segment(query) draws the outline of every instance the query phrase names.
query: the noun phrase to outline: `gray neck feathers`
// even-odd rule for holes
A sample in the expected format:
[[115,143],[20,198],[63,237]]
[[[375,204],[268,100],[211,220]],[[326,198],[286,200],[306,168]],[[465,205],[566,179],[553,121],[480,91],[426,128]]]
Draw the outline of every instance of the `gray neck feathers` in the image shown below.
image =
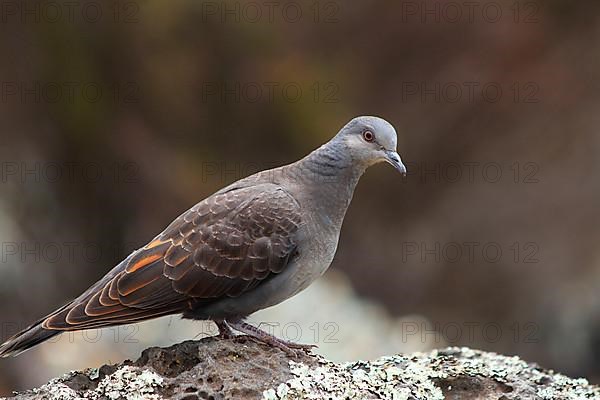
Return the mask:
[[358,182],[366,168],[360,163],[354,162],[341,137],[337,136],[330,141],[297,162],[291,165],[297,173],[296,178],[305,184],[308,198],[315,202],[314,206],[321,211],[336,225],[341,224]]
[[352,160],[348,154],[343,143],[335,137],[333,140],[325,144],[312,152],[303,159],[300,162],[306,170],[316,177],[321,177],[325,178],[329,177],[336,178],[341,175],[347,175],[353,168]]

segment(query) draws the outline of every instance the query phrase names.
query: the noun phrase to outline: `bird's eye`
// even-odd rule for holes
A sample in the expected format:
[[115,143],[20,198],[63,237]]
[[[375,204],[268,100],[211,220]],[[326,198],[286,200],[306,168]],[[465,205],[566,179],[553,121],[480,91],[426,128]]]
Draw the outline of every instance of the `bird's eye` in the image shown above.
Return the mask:
[[363,139],[368,142],[372,142],[374,139],[374,134],[369,130],[367,130],[363,132]]

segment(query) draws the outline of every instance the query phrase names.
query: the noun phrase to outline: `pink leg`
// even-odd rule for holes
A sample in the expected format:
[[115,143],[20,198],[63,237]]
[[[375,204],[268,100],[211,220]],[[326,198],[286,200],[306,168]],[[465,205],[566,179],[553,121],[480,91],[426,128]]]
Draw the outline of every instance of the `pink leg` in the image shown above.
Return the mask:
[[230,339],[236,336],[228,325],[224,320],[214,320],[213,322],[215,323],[219,330],[219,337],[225,339]]
[[314,345],[300,344],[278,338],[241,320],[233,321],[228,320],[224,323],[232,328],[249,336],[259,341],[281,349],[285,352],[294,356],[298,356],[294,349],[306,351],[318,346]]

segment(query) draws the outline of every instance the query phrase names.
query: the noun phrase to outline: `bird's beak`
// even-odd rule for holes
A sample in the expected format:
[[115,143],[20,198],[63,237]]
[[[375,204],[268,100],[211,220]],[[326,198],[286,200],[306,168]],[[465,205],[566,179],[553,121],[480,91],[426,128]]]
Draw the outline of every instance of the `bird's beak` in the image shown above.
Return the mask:
[[387,151],[385,152],[386,156],[386,161],[389,163],[401,173],[405,176],[407,171],[405,166],[402,162],[400,157],[398,153],[394,151]]

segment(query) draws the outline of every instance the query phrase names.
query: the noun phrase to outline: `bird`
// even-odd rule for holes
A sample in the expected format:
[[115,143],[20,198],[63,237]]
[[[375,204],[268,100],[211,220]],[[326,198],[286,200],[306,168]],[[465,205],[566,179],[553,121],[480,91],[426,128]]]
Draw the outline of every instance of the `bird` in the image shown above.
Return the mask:
[[362,116],[353,119],[343,126],[332,139],[296,162],[257,173],[234,182],[201,201],[182,214],[143,247],[134,251],[99,280],[73,300],[35,322],[0,345],[0,357],[14,356],[63,332],[128,324],[168,315],[179,314],[185,319],[214,321],[222,338],[236,337],[235,331],[287,352],[306,350],[314,346],[283,340],[246,322],[247,317],[255,312],[278,304],[302,291],[327,270],[335,255],[343,221],[359,179],[368,167],[385,161],[406,176],[406,169],[397,151],[397,134],[395,128],[381,117]]

